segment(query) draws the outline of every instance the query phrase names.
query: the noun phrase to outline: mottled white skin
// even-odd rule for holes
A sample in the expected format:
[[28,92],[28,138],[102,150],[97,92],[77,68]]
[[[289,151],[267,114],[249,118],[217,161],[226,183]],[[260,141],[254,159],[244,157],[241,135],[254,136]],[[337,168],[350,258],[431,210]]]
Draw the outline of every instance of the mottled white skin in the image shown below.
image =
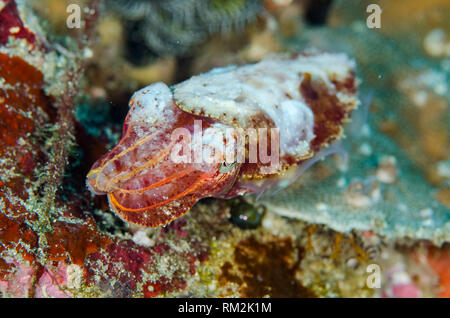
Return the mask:
[[[349,159],[350,147],[349,143],[339,141],[332,144],[328,147],[323,149],[300,165],[291,167],[285,174],[256,182],[252,181],[239,181],[241,186],[248,189],[257,194],[256,200],[260,199],[266,195],[274,195],[279,191],[289,186],[298,179],[301,175],[318,162],[333,154],[338,154],[343,162],[347,163]],[[364,127],[368,122],[368,116],[371,103],[373,99],[373,92],[371,92],[367,95],[362,97],[361,105],[352,113],[352,121],[346,128],[346,134],[350,137],[354,138],[360,134]]]
[[[173,111],[174,101],[173,94],[168,86],[161,82],[157,82],[139,90],[133,94],[130,100],[130,112],[129,119],[138,136],[143,135],[144,132],[139,131],[141,126],[150,128],[150,132],[159,128],[168,126],[173,121],[174,117]],[[205,163],[212,163],[212,153],[219,153],[223,150],[234,151],[233,147],[236,140],[229,138],[231,147],[226,147],[223,138],[226,134],[226,129],[231,127],[220,123],[215,123],[213,126],[203,131],[200,148],[203,149],[203,162],[195,165],[199,170],[210,169],[209,165],[201,166]],[[195,138],[191,138],[190,148],[194,150],[196,140]],[[224,160],[225,154],[219,154],[218,159],[220,163]],[[144,134],[149,134],[148,129]]]
[[[130,100],[131,116],[130,120],[134,122],[140,122],[144,125],[156,127],[164,121],[170,121],[171,117],[170,105],[174,102],[183,109],[194,114],[203,114],[216,120],[220,123],[234,125],[241,128],[248,128],[252,119],[263,113],[274,122],[276,128],[280,129],[280,155],[290,154],[300,158],[310,153],[310,143],[314,137],[314,114],[306,104],[298,88],[307,72],[314,79],[318,79],[332,90],[333,86],[329,79],[342,80],[349,76],[349,72],[354,68],[354,62],[350,60],[343,54],[329,54],[325,53],[310,56],[299,56],[294,59],[286,59],[278,57],[264,59],[259,63],[237,67],[233,66],[214,69],[208,72],[191,78],[186,81],[174,86],[173,93],[168,86],[163,83],[155,83],[136,92]],[[340,94],[339,99],[343,101],[347,98],[354,98]]]
[[173,115],[173,113],[170,107],[174,102],[173,95],[169,87],[165,84],[161,82],[157,82],[147,86],[135,92],[132,96],[129,103],[130,111],[130,121],[134,123],[141,123],[142,125],[151,126],[156,125],[161,122],[168,119],[170,120]]
[[[325,53],[310,56],[299,56],[293,59],[275,57],[265,59],[258,63],[238,67],[234,66],[214,69],[209,72],[195,76],[186,81],[174,86],[174,96],[178,105],[185,110],[197,114],[204,114],[221,122],[231,124],[243,128],[251,127],[252,120],[262,113],[268,116],[280,130],[280,148],[282,157],[285,153],[301,158],[310,152],[310,143],[314,136],[314,117],[299,90],[299,86],[303,80],[305,72],[310,74],[313,80],[319,80],[329,88],[332,94],[335,86],[330,82],[331,78],[338,81],[347,78],[355,63],[343,54],[331,54]],[[338,95],[339,99],[344,100],[353,96]]]

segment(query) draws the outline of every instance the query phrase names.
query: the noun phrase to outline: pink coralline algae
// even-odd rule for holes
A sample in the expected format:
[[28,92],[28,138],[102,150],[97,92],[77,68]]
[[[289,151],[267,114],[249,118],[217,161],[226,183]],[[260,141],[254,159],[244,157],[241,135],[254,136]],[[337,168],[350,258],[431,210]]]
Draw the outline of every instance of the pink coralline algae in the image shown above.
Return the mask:
[[387,281],[384,285],[384,289],[382,292],[382,296],[388,298],[417,298],[421,297],[421,291],[419,287],[413,282],[410,276],[406,271],[402,263],[397,265],[388,270]]
[[25,262],[20,262],[16,260],[8,260],[8,264],[10,265],[12,269],[6,280],[0,280],[0,292],[4,295],[14,297],[29,297],[32,293],[33,284],[35,280],[36,271],[36,267],[34,267]]
[[[46,80],[43,71],[46,65],[54,63],[57,53],[37,44],[48,42],[28,22],[34,18],[32,12],[20,1],[8,1],[0,0],[0,6],[0,87],[0,155],[1,165],[0,186],[0,291],[3,295],[47,297],[70,295],[64,288],[64,267],[72,264],[83,265],[85,257],[110,243],[111,239],[98,232],[93,218],[82,214],[82,208],[75,199],[65,200],[55,193],[60,181],[56,176],[61,175],[65,168],[66,160],[57,161],[58,156],[67,151],[68,141],[58,134],[52,135],[48,133],[48,127],[65,126],[70,133],[70,121],[62,120],[62,112],[70,112],[76,92],[75,88],[60,87],[63,97],[46,92],[46,88],[53,84]],[[67,75],[72,72],[63,68],[60,73]],[[64,61],[67,57],[60,56],[59,61]],[[59,217],[67,218],[63,221],[57,221]],[[38,63],[32,57],[39,56]],[[46,77],[55,75],[47,72]]]
[[[145,297],[154,297],[167,292],[180,291],[186,288],[186,282],[184,277],[195,274],[196,269],[195,260],[201,260],[200,257],[189,253],[181,253],[173,251],[167,243],[157,243],[153,246],[148,248],[134,244],[132,241],[122,241],[108,246],[104,251],[92,254],[88,256],[86,264],[87,282],[93,283],[106,289],[106,293],[111,293],[111,296],[120,297],[128,296],[140,289]],[[158,272],[156,261],[162,257],[174,259],[179,259],[184,265],[180,268],[187,268],[181,272],[165,273],[159,273],[156,279],[149,277],[149,273]],[[111,277],[114,277],[116,282],[112,290],[108,285]]]
[[12,259],[8,260],[13,267],[13,269],[5,280],[0,280],[0,293],[5,296],[12,297],[60,298],[65,298],[73,296],[68,287],[73,287],[69,281],[68,272],[69,274],[68,265],[64,262],[57,262],[53,265],[49,265],[45,267],[33,265],[33,264]]
[[130,290],[136,289],[136,283],[142,281],[142,273],[146,266],[151,260],[152,253],[143,247],[137,246],[132,241],[124,241],[126,242],[109,245],[103,253],[97,253],[91,254],[88,258],[88,263],[93,264],[88,269],[88,279],[96,274],[107,280],[111,277],[115,277],[118,281]]
[[64,262],[59,262],[56,267],[46,267],[43,273],[36,284],[36,288],[35,292],[34,297],[41,298],[68,298],[73,296],[71,292],[67,290],[68,286],[68,265]]

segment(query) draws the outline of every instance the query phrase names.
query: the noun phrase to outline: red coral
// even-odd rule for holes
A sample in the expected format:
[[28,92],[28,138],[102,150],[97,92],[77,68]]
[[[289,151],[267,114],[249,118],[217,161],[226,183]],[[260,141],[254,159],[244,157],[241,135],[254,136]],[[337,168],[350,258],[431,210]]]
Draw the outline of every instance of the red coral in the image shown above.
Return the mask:
[[[7,86],[0,90],[0,116],[2,120],[0,123],[0,155],[4,156],[10,154],[12,158],[19,162],[19,168],[25,172],[29,172],[35,165],[30,153],[34,150],[26,145],[31,145],[30,135],[35,131],[36,126],[45,121],[54,111],[51,106],[49,98],[45,94],[43,90],[43,76],[40,71],[19,57],[11,57],[0,52],[0,71],[1,77]],[[17,147],[15,150],[10,147]],[[19,158],[15,156],[19,154]]]
[[154,252],[155,252],[160,255],[164,252],[170,249],[170,248],[167,244],[163,243],[158,243],[160,244],[157,244],[152,248]]
[[189,264],[189,271],[191,275],[194,275],[196,271],[196,263],[195,265],[196,260],[195,256],[191,254],[188,254],[187,257]]
[[439,278],[439,297],[450,298],[450,245],[446,244],[440,249],[434,247],[430,247],[429,252],[427,256],[428,262],[432,269],[435,271]]
[[100,248],[109,244],[111,240],[104,236],[99,234],[92,219],[87,220],[93,224],[70,224],[62,222],[56,222],[54,225],[54,232],[46,234],[48,246],[47,252],[51,260],[65,260],[69,256],[72,263],[78,265],[82,266],[87,255],[98,252]]
[[109,245],[105,252],[92,254],[88,258],[88,263],[91,265],[87,267],[87,276],[90,280],[95,274],[99,274],[103,280],[108,280],[112,277],[116,277],[119,281],[132,290],[136,290],[136,283],[142,281],[142,270],[151,260],[152,253],[145,248],[137,245],[130,241],[124,241]]
[[15,259],[11,259],[9,263],[13,269],[8,279],[0,278],[0,291],[10,297],[20,297],[20,298],[32,296],[33,294],[33,283],[35,280],[37,269],[37,267],[29,264],[25,262],[20,262]]
[[[149,266],[154,262],[154,258],[172,251],[168,245],[164,243],[160,243],[151,248],[147,248],[137,245],[132,241],[125,241],[112,244],[103,252],[91,254],[88,258],[86,269],[88,280],[92,282],[98,280],[109,283],[111,282],[111,277],[115,278],[120,282],[119,287],[110,285],[103,289],[110,288],[116,289],[125,286],[129,289],[129,293],[136,291],[137,283],[143,283],[143,289],[144,297],[154,297],[166,292],[168,292],[185,289],[187,284],[177,271],[172,279],[162,276],[158,277],[158,281],[146,281],[143,277],[143,272],[148,272]],[[192,254],[182,254],[186,260],[187,274],[194,275],[196,270],[196,257]],[[100,283],[101,287],[105,285]]]
[[[0,52],[0,73],[6,88],[0,89],[0,116],[2,120],[0,124],[0,157],[9,158],[11,163],[16,166],[7,167],[22,175],[1,182],[0,198],[3,202],[4,208],[0,217],[0,239],[3,243],[0,248],[0,252],[11,248],[23,254],[24,258],[30,261],[34,261],[34,257],[29,251],[38,247],[37,235],[24,221],[37,220],[36,211],[28,211],[22,202],[28,201],[29,197],[27,190],[31,186],[30,182],[35,181],[34,168],[46,160],[41,151],[38,137],[34,134],[42,125],[55,115],[49,99],[43,91],[44,82],[42,73],[37,69],[19,57],[12,57]],[[76,264],[82,265],[87,254],[98,251],[99,247],[107,243],[96,231],[95,224],[91,218],[82,224],[70,225],[60,222],[54,223],[54,231],[46,235],[49,247],[47,251],[51,260],[60,260],[69,257]],[[0,268],[0,275],[4,277],[12,267],[2,260]]]
[[[41,148],[45,143],[42,131],[46,125],[56,123],[56,110],[53,104],[55,100],[51,96],[47,96],[44,90],[45,81],[42,72],[19,56],[0,53],[0,94],[0,158],[5,159],[0,177],[0,199],[3,208],[0,212],[0,253],[7,251],[20,254],[21,258],[34,264],[36,260],[33,251],[40,247],[46,250],[49,261],[60,261],[69,258],[73,264],[83,265],[86,256],[99,250],[111,243],[111,240],[99,232],[92,217],[85,217],[78,207],[78,203],[52,196],[52,200],[66,212],[64,216],[76,221],[72,223],[58,222],[52,223],[52,230],[44,234],[36,232],[29,226],[29,221],[40,221],[35,209],[30,209],[27,203],[31,194],[40,197],[42,190],[37,179],[36,168],[45,166],[51,158],[47,157]],[[37,39],[41,42],[32,31],[26,28],[19,15],[15,1],[0,0],[0,45],[5,44],[10,36],[27,39],[32,45]],[[0,263],[0,278],[5,278],[10,275],[16,265],[1,258]],[[38,234],[45,235],[47,244],[40,246],[38,240]],[[46,49],[39,46],[32,46],[31,50],[41,50],[46,53]],[[50,207],[44,206],[36,207],[48,211]],[[8,171],[14,171],[14,177],[8,175]],[[55,171],[47,171],[48,174],[54,175]]]
[[[35,256],[28,251],[30,249],[36,248],[38,243],[38,237],[26,224],[16,220],[12,220],[0,213],[0,240],[2,243],[0,246],[0,253],[8,249],[12,249],[16,252],[21,254],[25,261],[35,262]],[[3,260],[0,264],[0,278],[4,278],[10,271],[13,265],[7,263]],[[20,242],[20,244],[16,244]]]
[[29,29],[25,27],[19,15],[15,1],[11,0],[0,0],[0,2],[6,3],[3,8],[0,12],[0,44],[5,45],[8,41],[9,37],[12,36],[16,38],[25,39],[31,44],[34,44],[36,37]]

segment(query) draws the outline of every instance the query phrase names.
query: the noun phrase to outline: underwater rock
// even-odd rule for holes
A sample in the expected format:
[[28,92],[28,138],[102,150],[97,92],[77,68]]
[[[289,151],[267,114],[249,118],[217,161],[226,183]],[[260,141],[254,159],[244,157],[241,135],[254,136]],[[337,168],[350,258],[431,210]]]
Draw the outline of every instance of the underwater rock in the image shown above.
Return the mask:
[[[61,180],[57,177],[64,172],[66,162],[64,157],[71,140],[61,133],[60,127],[70,135],[71,125],[64,115],[66,111],[70,112],[76,92],[75,86],[65,86],[74,77],[70,71],[72,66],[78,65],[76,60],[55,50],[43,35],[37,18],[23,1],[2,1],[0,12],[2,43],[0,47],[0,112],[2,119],[0,123],[0,162],[1,166],[0,185],[0,281],[6,286],[5,295],[17,293],[9,287],[17,279],[26,276],[30,284],[23,283],[23,296],[41,296],[39,286],[49,285],[46,275],[52,271],[50,262],[66,261],[82,265],[86,255],[98,250],[103,244],[107,244],[109,239],[97,231],[93,219],[83,216],[75,199],[65,201],[56,194]],[[48,287],[48,297],[52,295],[55,286]],[[6,31],[4,26],[10,26]]]
[[[403,34],[410,28],[404,28],[402,33],[394,31],[397,19],[389,20],[390,26],[379,31],[368,29],[360,13],[370,1],[362,2],[351,11],[343,0],[334,4],[330,18],[335,28],[309,29],[303,31],[296,41],[288,43],[295,49],[312,46],[325,50],[341,50],[354,57],[358,63],[358,77],[361,81],[360,98],[364,101],[361,114],[354,114],[354,125],[346,130],[347,137],[340,146],[347,152],[348,162],[334,162],[330,157],[322,164],[305,173],[295,186],[263,200],[269,211],[315,223],[325,224],[338,231],[373,230],[389,239],[411,238],[431,240],[437,244],[450,241],[450,209],[446,206],[445,189],[448,179],[440,168],[450,155],[450,111],[448,104],[450,91],[446,87],[450,78],[441,61],[435,61],[420,53],[421,42],[412,41]],[[441,2],[443,13],[449,8]],[[429,27],[425,20],[421,20],[420,25]],[[379,54],[380,48],[385,53]]]
[[254,298],[259,297],[299,297],[306,298],[317,297],[314,293],[307,288],[301,285],[295,278],[296,273],[299,269],[304,253],[304,251],[295,246],[291,238],[280,239],[275,237],[267,237],[267,242],[262,242],[253,236],[251,236],[239,242],[234,251],[234,262],[226,261],[222,267],[222,273],[218,281],[232,282],[241,286],[240,287],[241,296]]

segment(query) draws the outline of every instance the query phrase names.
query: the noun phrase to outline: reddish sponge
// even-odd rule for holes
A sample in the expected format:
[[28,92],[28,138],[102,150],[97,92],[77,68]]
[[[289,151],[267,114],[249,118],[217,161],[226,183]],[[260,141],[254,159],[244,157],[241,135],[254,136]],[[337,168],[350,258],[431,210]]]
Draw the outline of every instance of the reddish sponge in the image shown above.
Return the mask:
[[0,21],[3,21],[0,24],[0,44],[5,45],[8,41],[9,37],[12,36],[16,38],[25,39],[31,44],[34,44],[36,38],[34,33],[33,33],[25,27],[19,15],[15,1],[9,0],[0,0],[0,8],[3,4],[3,9],[0,9]]

